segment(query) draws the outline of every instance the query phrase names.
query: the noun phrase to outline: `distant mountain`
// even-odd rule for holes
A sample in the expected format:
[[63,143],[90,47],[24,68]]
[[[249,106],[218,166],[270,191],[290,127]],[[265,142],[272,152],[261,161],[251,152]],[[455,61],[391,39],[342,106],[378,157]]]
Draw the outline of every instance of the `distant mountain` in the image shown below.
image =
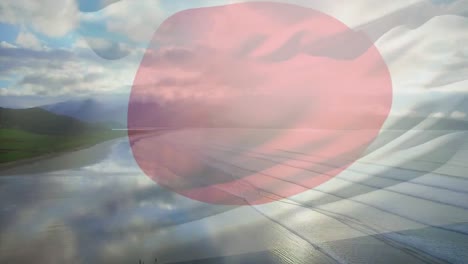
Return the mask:
[[[297,125],[301,119],[311,114],[309,98],[277,98],[264,96],[260,98],[250,97],[243,98],[234,104],[208,103],[191,99],[162,103],[154,102],[145,102],[135,103],[130,106],[129,111],[132,117],[129,121],[129,127],[222,127],[245,128],[270,128],[275,129],[290,128],[335,129],[333,122],[325,123],[304,122]],[[381,116],[368,114],[363,118],[351,120],[344,126],[338,129],[358,130],[363,129],[381,129],[379,122],[367,122],[371,119],[386,120],[384,129],[395,130],[468,130],[468,121],[464,119],[459,119],[448,117],[432,117],[433,112],[439,110],[436,105],[428,104],[413,108],[415,114],[401,115],[392,115],[386,118]],[[458,105],[447,111],[451,112],[459,109]],[[270,112],[274,112],[273,118],[268,118]]]
[[119,100],[98,100],[88,98],[90,99],[77,100],[73,100],[42,106],[41,108],[56,114],[72,117],[83,121],[97,123],[97,122],[111,124],[121,127],[121,126],[125,126],[127,115],[127,104],[123,99]]
[[61,135],[74,135],[81,134],[86,132],[105,129],[104,125],[94,124],[89,124],[70,117],[52,113],[40,108],[17,109],[1,108],[0,106],[0,129],[16,129],[38,134]]
[[[130,109],[134,114],[130,126],[135,127],[216,127],[261,128],[287,128],[293,126],[295,122],[293,116],[300,117],[303,112],[303,108],[307,108],[311,104],[308,98],[245,97],[239,100],[234,104],[209,103],[192,99],[187,99],[161,103],[143,98],[138,102],[134,101],[128,110],[128,99],[123,97],[117,97],[107,98],[73,100],[42,106],[41,108],[54,113],[71,117],[84,121],[94,123],[105,123],[113,127],[127,127],[127,114]],[[445,110],[466,112],[464,107],[468,101],[462,100],[456,104],[452,103],[449,107],[436,102],[425,104],[421,104],[411,109],[416,114],[403,116],[391,115],[385,123],[385,129],[396,130],[409,130],[413,129],[428,130],[468,130],[468,120],[445,117],[441,118],[430,117],[433,113]],[[263,116],[267,116],[271,110],[270,105],[277,106],[287,110],[275,120],[264,120]],[[355,120],[355,122],[348,124],[347,129],[374,129],[379,127],[369,126],[367,120]],[[304,123],[302,127],[306,128],[323,129],[334,128],[330,126]],[[257,116],[261,118],[252,118]]]

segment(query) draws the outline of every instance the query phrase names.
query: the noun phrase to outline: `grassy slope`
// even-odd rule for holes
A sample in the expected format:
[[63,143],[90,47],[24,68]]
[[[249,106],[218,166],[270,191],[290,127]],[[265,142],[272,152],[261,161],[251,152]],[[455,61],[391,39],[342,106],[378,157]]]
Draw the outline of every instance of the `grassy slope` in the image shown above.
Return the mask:
[[69,117],[57,115],[38,108],[14,110],[10,109],[0,108],[0,163],[10,162],[69,150],[80,147],[92,145],[106,140],[123,136],[124,132],[113,131],[102,126],[88,124]]
[[105,129],[104,126],[89,124],[67,116],[58,115],[39,108],[17,109],[0,108],[0,128],[12,128],[39,134],[58,135],[77,135],[98,129]]

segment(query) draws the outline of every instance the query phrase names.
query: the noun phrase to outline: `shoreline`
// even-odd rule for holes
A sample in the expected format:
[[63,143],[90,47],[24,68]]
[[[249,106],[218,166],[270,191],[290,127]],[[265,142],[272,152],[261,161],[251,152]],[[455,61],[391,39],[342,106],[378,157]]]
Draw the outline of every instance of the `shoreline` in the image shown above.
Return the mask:
[[127,135],[123,135],[119,137],[112,138],[91,144],[88,144],[61,151],[53,152],[45,154],[42,154],[34,157],[22,159],[17,160],[3,163],[0,163],[0,172],[6,171],[10,169],[13,169],[20,166],[25,165],[31,164],[39,161],[46,160],[63,155],[68,153],[72,153],[78,151],[87,149],[98,145],[104,143],[114,140],[117,140],[122,138]]
[[[82,150],[85,150],[101,144],[107,143],[114,140],[118,140],[127,137],[128,139],[128,134],[126,133],[120,136],[111,138],[98,142],[84,145],[61,151],[53,152],[44,154],[29,158],[22,159],[14,161],[4,163],[0,163],[0,176],[6,176],[1,174],[2,173],[25,165],[29,165],[33,164],[37,162],[44,161],[58,157],[67,154]],[[139,139],[149,136],[159,136],[173,130],[163,129],[161,130],[157,130],[149,132],[140,132],[136,135],[133,135],[134,139],[138,138]]]

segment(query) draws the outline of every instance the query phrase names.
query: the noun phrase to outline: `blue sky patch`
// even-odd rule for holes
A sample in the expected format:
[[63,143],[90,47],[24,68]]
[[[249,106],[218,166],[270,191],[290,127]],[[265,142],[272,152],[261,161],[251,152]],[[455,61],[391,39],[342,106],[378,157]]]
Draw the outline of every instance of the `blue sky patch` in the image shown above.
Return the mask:
[[15,43],[17,36],[19,32],[19,27],[11,24],[1,23],[0,24],[0,42],[3,41],[5,41],[11,43]]

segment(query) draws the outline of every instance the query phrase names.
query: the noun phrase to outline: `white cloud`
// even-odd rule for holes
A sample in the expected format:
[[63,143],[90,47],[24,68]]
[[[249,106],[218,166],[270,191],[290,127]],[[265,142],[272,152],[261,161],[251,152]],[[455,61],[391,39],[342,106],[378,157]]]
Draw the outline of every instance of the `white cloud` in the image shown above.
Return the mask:
[[76,40],[73,44],[72,48],[75,49],[88,49],[90,48],[88,43],[87,42],[85,38],[81,37],[77,39]]
[[1,96],[67,96],[72,97],[77,96],[110,93],[128,92],[132,84],[135,73],[139,65],[139,61],[141,56],[133,53],[125,58],[117,61],[109,61],[98,56],[89,49],[81,49],[73,52],[65,50],[50,50],[52,49],[34,51],[17,48],[9,48],[3,47],[0,53],[0,64],[6,65],[0,69],[0,75],[5,76],[16,76],[14,82],[5,89],[0,89]]
[[114,3],[97,12],[81,15],[81,19],[88,21],[104,21],[106,27],[109,32],[118,33],[128,37],[134,41],[141,41],[145,42],[149,40],[158,26],[164,19],[164,13],[158,0],[145,0],[139,1],[123,0]]
[[[88,21],[103,21],[110,32],[118,33],[126,36],[135,41],[148,41],[152,36],[157,27],[167,18],[176,12],[192,8],[223,5],[242,2],[254,2],[249,0],[236,0],[232,1],[226,0],[190,1],[169,3],[164,10],[159,0],[143,0],[139,1],[125,0],[118,1],[112,0],[107,1],[114,4],[109,5],[98,12],[82,14],[81,19]],[[313,8],[336,17],[350,26],[357,26],[371,21],[390,12],[405,8],[415,3],[425,1],[423,0],[398,0],[389,2],[381,3],[377,5],[369,4],[369,0],[362,0],[350,2],[345,0],[322,1],[320,0],[298,0],[294,1],[286,0],[277,0],[274,2],[280,2],[294,4]]]
[[[406,93],[412,91],[425,93],[429,90],[453,91],[457,89],[466,91],[467,67],[467,55],[468,39],[465,32],[468,32],[468,19],[461,17],[441,16],[420,27],[414,28],[399,25],[407,23],[406,19],[395,19],[390,21],[395,28],[380,38],[376,45],[386,60],[390,69],[396,93]],[[159,0],[123,1],[106,0],[105,3],[113,3],[97,12],[79,15],[75,1],[71,0],[56,1],[52,0],[33,1],[29,0],[5,0],[0,2],[0,21],[31,26],[38,31],[51,36],[59,36],[71,31],[76,27],[79,19],[103,22],[109,31],[124,35],[135,41],[145,42],[149,40],[160,23],[176,11],[200,6],[200,2],[188,1],[174,3],[171,10],[163,10]],[[50,80],[49,85],[45,84],[18,83],[16,89],[11,89],[7,93],[20,93],[35,94],[39,93],[56,94],[72,93],[78,91],[94,92],[93,90],[110,91],[132,83],[134,75],[142,50],[132,49],[120,43],[115,44],[108,40],[95,38],[80,39],[73,46],[79,50],[88,50],[91,45],[98,55],[111,51],[115,54],[128,53],[127,57],[118,61],[110,62],[97,57],[94,53],[88,53],[86,59],[76,57],[60,61],[29,59],[34,66],[22,65],[11,70],[20,77],[34,77],[33,73],[40,73]],[[277,0],[275,1],[301,5],[313,8],[334,16],[350,26],[359,26],[379,19],[397,11],[419,4],[429,5],[430,0],[403,0],[374,2],[366,0],[349,1],[345,0]],[[440,13],[460,13],[468,9],[465,0],[459,0],[436,11]],[[417,24],[426,22],[427,15],[431,15],[434,10],[428,9],[420,14],[413,8],[406,18]],[[22,47],[37,48],[37,43],[26,35],[18,38],[18,45]],[[203,2],[204,7],[244,1],[208,0]],[[85,77],[91,73],[99,75],[94,79]],[[395,103],[406,107],[414,102]],[[5,42],[0,44],[4,48],[11,44]],[[59,66],[50,68],[54,64]],[[402,99],[397,96],[396,101]]]
[[72,47],[75,51],[84,50],[92,50],[99,56],[104,59],[113,60],[121,59],[126,56],[130,55],[137,56],[142,56],[145,50],[144,48],[129,45],[125,43],[113,41],[103,38],[90,37],[86,37],[82,36],[75,41]]
[[431,116],[431,117],[438,118],[444,118],[445,116],[445,114],[441,112],[435,112],[437,113],[433,113]]
[[35,50],[39,50],[43,48],[43,46],[41,42],[35,35],[30,32],[25,31],[21,31],[18,35],[16,40],[16,44],[20,47],[27,48]]
[[55,37],[62,36],[73,30],[77,26],[78,22],[79,12],[77,4],[75,0],[62,0],[58,1],[54,0],[38,0],[34,1],[30,0],[2,0],[0,3],[0,22],[3,22],[33,28],[37,31],[49,36]]
[[462,119],[466,118],[467,114],[466,116],[466,113],[458,111],[455,111],[451,113],[450,116],[451,118],[456,119]]
[[[384,1],[354,0],[355,1],[341,0],[331,0],[327,1],[317,0],[272,0],[275,2],[294,4],[315,9],[332,16],[338,19],[351,27],[355,27],[372,21],[380,18],[393,12],[409,7],[414,4],[425,2],[428,0],[406,0]],[[254,2],[258,0],[229,0],[231,1],[226,1],[227,3]],[[265,1],[272,1],[270,0],[262,0]]]
[[1,41],[0,44],[0,48],[17,48],[16,46],[12,44],[5,41]]

